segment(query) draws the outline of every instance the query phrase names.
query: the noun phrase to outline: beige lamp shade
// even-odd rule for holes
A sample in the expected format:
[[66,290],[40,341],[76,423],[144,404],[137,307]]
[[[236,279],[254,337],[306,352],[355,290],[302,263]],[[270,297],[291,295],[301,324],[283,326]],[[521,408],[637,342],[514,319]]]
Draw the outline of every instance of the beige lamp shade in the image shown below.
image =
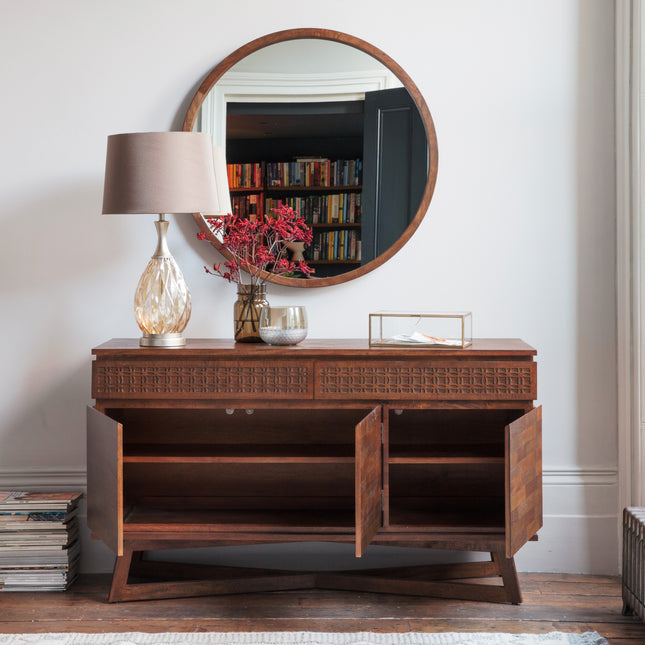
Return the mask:
[[232,213],[232,208],[228,180],[227,165],[224,148],[221,146],[214,146],[213,151],[214,171],[216,183],[218,202],[218,208],[214,211],[202,211],[203,215],[208,216],[222,216]]
[[111,135],[108,138],[102,214],[220,212],[215,179],[211,136],[207,133],[177,132],[148,132]]

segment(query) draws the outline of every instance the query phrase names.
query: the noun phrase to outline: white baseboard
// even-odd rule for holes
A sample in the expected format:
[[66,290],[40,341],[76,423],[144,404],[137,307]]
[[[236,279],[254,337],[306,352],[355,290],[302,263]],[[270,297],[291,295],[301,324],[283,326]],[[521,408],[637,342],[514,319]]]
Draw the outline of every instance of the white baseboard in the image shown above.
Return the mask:
[[616,468],[587,467],[589,468],[543,469],[543,527],[539,532],[539,540],[525,545],[516,556],[516,567],[522,571],[561,572],[617,575],[619,568],[619,557],[621,541],[621,526],[622,510],[618,506],[618,474]]
[[[516,556],[517,569],[521,571],[531,571],[606,574],[618,574],[620,535],[620,520],[623,510],[618,508],[617,469],[600,467],[574,468],[545,468],[543,474],[544,508],[544,525],[539,534],[539,541],[526,544]],[[16,489],[33,490],[86,490],[85,469],[0,468],[0,490]],[[281,566],[274,560],[281,554],[291,563],[285,566],[297,565],[293,557],[299,553],[310,565],[312,557],[324,556],[326,551],[335,560],[346,560],[342,546],[318,544],[314,555],[310,549],[293,545],[286,551],[279,545],[248,547],[230,547],[230,553],[252,566],[260,566],[268,551],[275,566]],[[85,508],[83,503],[79,520],[83,526],[83,547],[82,570],[86,572],[111,572],[114,558],[112,553],[99,542],[90,539],[86,526]]]
[[10,490],[15,489],[52,491],[58,489],[80,490],[85,491],[87,478],[85,468],[70,468],[52,469],[32,467],[22,467],[14,468],[0,467],[0,490]]

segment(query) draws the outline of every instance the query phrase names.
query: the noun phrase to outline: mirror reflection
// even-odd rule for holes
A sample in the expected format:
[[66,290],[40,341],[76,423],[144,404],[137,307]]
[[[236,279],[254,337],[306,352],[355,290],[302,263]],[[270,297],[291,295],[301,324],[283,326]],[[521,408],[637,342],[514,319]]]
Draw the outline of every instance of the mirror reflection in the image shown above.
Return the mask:
[[225,148],[232,212],[256,219],[285,203],[303,216],[314,232],[311,248],[290,250],[296,257],[304,257],[315,273],[307,281],[340,276],[370,264],[392,248],[417,216],[429,180],[430,152],[425,125],[415,101],[396,75],[372,55],[341,42],[312,38],[276,42],[247,55],[225,72],[204,97],[192,129],[213,134],[214,144]]

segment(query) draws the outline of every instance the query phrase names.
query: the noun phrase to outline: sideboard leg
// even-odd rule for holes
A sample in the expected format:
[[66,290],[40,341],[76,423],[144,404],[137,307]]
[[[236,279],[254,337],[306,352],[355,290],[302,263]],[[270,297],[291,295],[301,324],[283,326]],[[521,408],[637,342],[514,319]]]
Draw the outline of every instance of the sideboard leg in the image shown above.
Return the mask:
[[516,569],[513,557],[507,559],[504,553],[494,552],[491,555],[493,562],[497,564],[500,574],[502,578],[508,601],[513,604],[520,604],[522,600]]
[[117,602],[139,600],[188,597],[299,589],[309,589],[315,587],[315,575],[307,572],[254,569],[144,560],[142,551],[124,548],[124,554],[116,558],[111,587],[108,597],[108,602]]
[[117,602],[124,599],[123,591],[127,585],[133,553],[133,551],[125,548],[123,556],[117,556],[114,568],[111,587],[108,598],[108,602]]

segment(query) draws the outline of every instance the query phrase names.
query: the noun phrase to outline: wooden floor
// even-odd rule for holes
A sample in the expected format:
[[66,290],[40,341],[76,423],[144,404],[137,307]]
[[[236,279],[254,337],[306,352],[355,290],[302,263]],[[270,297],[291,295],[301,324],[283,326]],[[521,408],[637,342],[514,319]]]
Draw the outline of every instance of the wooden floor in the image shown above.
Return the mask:
[[109,583],[109,576],[82,576],[67,593],[0,593],[0,633],[52,632],[281,631],[473,632],[543,633],[556,630],[567,632],[597,631],[613,645],[645,645],[645,624],[635,617],[622,615],[621,587],[618,578],[561,574],[519,574],[524,602],[518,606],[377,594],[313,590],[108,604],[106,600]]

